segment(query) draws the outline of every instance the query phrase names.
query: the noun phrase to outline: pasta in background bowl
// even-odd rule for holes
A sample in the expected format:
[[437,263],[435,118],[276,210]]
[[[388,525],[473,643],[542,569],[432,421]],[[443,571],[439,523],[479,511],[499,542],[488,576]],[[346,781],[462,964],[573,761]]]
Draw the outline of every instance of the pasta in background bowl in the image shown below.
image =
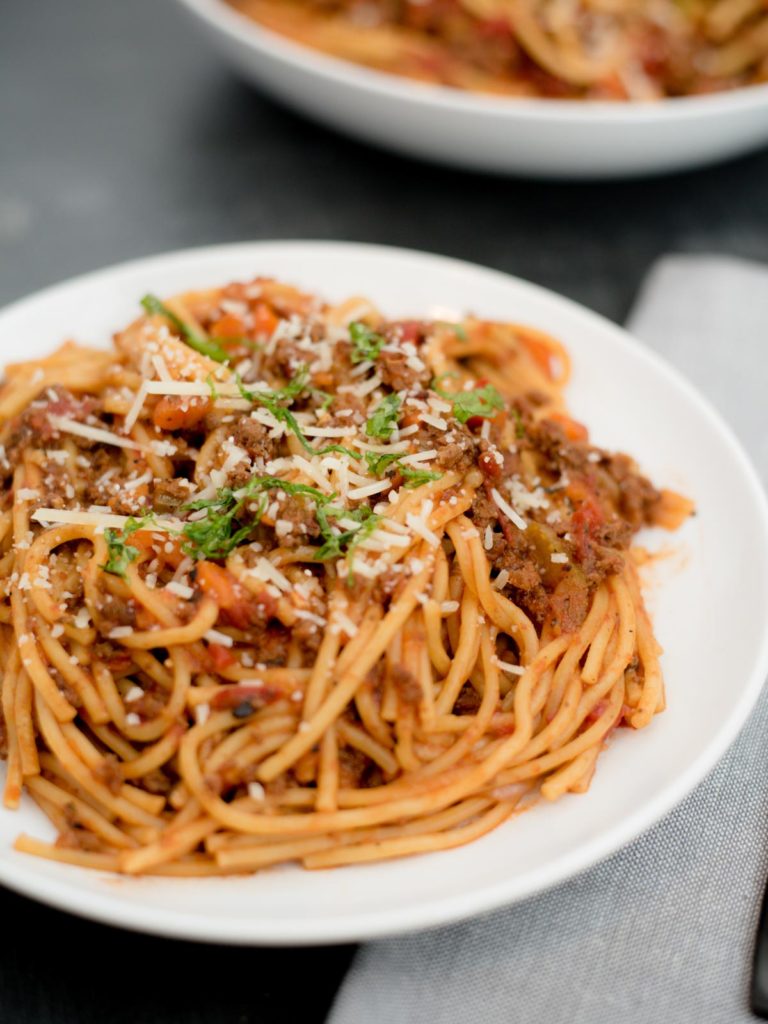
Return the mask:
[[399,5],[341,1],[335,5],[306,0],[179,0],[238,71],[292,107],[360,138],[411,155],[479,170],[557,178],[634,176],[699,166],[753,149],[768,140],[768,15],[753,2],[679,5],[661,0],[653,5],[594,3],[587,18],[575,20],[571,3],[497,5],[486,0]]
[[649,101],[671,96],[705,94],[768,82],[768,11],[762,0],[689,0],[684,4],[669,0],[415,0],[226,0],[233,8],[282,35],[336,57],[393,74],[471,91],[547,98]]

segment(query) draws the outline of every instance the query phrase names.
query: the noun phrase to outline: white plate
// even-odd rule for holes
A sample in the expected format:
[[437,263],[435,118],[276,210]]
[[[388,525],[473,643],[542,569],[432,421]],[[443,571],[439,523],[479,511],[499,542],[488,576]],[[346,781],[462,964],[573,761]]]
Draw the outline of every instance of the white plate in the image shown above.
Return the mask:
[[136,316],[138,299],[149,289],[162,295],[262,275],[275,275],[336,300],[355,293],[369,295],[390,315],[418,317],[437,304],[494,318],[516,319],[547,329],[563,340],[574,357],[574,375],[568,398],[575,415],[590,425],[596,443],[632,452],[656,482],[678,488],[694,498],[700,512],[680,533],[644,536],[650,547],[674,549],[675,555],[660,561],[648,599],[663,646],[669,709],[640,734],[622,730],[601,758],[590,793],[537,807],[475,843],[458,850],[385,863],[318,872],[285,867],[248,878],[195,880],[123,878],[47,862],[12,852],[11,843],[21,829],[47,838],[52,830],[29,802],[19,812],[0,811],[0,882],[58,907],[110,923],[173,936],[238,943],[293,944],[353,940],[444,923],[526,897],[595,863],[659,819],[703,777],[731,742],[755,701],[768,668],[768,509],[756,476],[729,429],[684,379],[612,324],[570,302],[530,284],[465,263],[410,251],[351,244],[299,242],[241,244],[154,257],[82,277],[17,303],[0,314],[0,349],[7,359],[42,355],[66,337],[106,346],[112,331]]
[[245,76],[287,104],[324,123],[384,147],[447,164],[495,172],[524,174],[552,178],[625,177],[697,167],[754,149],[768,141],[768,84],[705,96],[677,98],[654,103],[633,103],[493,97],[422,83],[368,69],[301,46],[262,27],[219,0],[179,0],[215,46]]

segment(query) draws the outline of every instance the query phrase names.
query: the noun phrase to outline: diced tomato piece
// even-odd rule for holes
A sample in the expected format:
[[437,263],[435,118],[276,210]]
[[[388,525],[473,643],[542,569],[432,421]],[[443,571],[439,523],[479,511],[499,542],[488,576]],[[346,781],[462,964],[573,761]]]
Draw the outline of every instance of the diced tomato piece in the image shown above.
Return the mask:
[[587,428],[582,424],[564,413],[557,411],[547,414],[546,418],[560,426],[568,440],[576,442],[587,441],[589,436]]
[[[231,624],[240,629],[245,629],[261,616],[262,609],[256,607],[256,602],[228,570],[209,561],[200,561],[196,568],[196,580],[202,591],[212,597]],[[272,606],[275,599],[270,599]],[[267,614],[272,609],[268,607]]]
[[509,20],[504,17],[496,17],[479,22],[477,27],[480,34],[488,38],[506,38],[512,36],[512,29]]
[[253,309],[254,327],[255,334],[267,337],[271,336],[279,323],[279,319],[268,304],[262,301],[258,301]]
[[478,466],[483,474],[490,480],[497,480],[501,477],[503,466],[498,462],[493,453],[489,452],[483,452],[478,459]]
[[526,334],[519,336],[519,340],[533,361],[549,380],[555,380],[554,368],[552,362],[552,348],[543,341],[531,335]]
[[243,337],[245,333],[245,329],[243,321],[238,317],[231,313],[227,313],[218,320],[211,328],[209,333],[213,337],[226,339],[229,338],[239,338]]
[[605,511],[593,489],[584,478],[579,477],[570,481],[565,491],[566,495],[573,503],[575,507],[571,523],[571,531],[578,561],[585,561],[589,555],[594,537],[600,527],[604,524],[606,517]]
[[136,617],[135,624],[137,629],[141,631],[148,630],[157,624],[154,615],[142,606],[140,604],[136,610]]
[[423,326],[419,321],[411,320],[406,321],[401,321],[396,325],[399,329],[400,337],[403,342],[409,342],[415,345],[420,344],[423,340]]
[[213,670],[218,671],[231,667],[237,660],[230,650],[226,647],[220,644],[210,643],[207,648],[207,651]]
[[233,575],[228,570],[209,561],[200,561],[196,567],[196,580],[203,592],[211,596],[222,609],[228,610],[242,600],[243,591]]
[[211,408],[211,402],[207,398],[165,395],[160,398],[153,412],[153,422],[155,426],[162,430],[172,431],[193,428],[203,420]]

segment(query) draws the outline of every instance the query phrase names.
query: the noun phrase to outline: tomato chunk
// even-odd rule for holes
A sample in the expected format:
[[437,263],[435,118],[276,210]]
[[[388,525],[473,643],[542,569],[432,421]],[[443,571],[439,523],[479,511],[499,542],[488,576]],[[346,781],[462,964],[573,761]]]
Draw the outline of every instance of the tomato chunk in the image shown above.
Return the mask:
[[587,441],[589,436],[587,428],[582,424],[564,413],[556,411],[547,414],[547,418],[558,425],[563,431],[568,440],[576,442],[580,442]]
[[211,407],[211,401],[207,398],[165,395],[160,398],[153,412],[153,424],[161,430],[171,431],[194,428],[205,418]]

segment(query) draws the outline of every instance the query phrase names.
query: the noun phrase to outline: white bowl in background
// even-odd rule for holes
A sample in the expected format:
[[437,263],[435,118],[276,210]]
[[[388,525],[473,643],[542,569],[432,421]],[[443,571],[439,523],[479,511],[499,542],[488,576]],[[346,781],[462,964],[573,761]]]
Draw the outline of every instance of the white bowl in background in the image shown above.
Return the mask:
[[[675,550],[676,556],[657,560],[647,600],[664,653],[668,709],[641,732],[620,729],[602,756],[589,793],[539,805],[464,848],[392,861],[320,871],[281,866],[250,877],[192,879],[118,876],[34,858],[12,850],[18,832],[51,838],[54,829],[28,797],[17,812],[0,808],[0,883],[48,903],[107,923],[172,936],[230,943],[283,945],[356,940],[449,922],[529,896],[590,866],[656,822],[706,775],[736,734],[759,695],[768,666],[768,506],[754,472],[728,427],[683,377],[613,324],[562,297],[501,273],[425,253],[354,244],[311,242],[234,244],[153,257],[97,272],[43,291],[0,312],[0,352],[41,357],[66,338],[107,347],[113,331],[137,316],[139,298],[149,290],[163,295],[271,274],[337,301],[349,295],[368,294],[389,317],[427,317],[435,304],[491,318],[522,321],[554,333],[569,348],[574,366],[566,397],[575,417],[589,425],[595,444],[630,452],[658,485],[674,487],[695,499],[698,514],[676,534],[644,530],[641,542],[651,550]],[[746,565],[751,585],[743,586]]]
[[334,58],[295,43],[255,23],[220,0],[179,0],[213,43],[242,75],[291,107],[333,127],[380,146],[413,156],[471,169],[562,179],[628,177],[693,168],[748,152],[768,142],[768,84],[709,95],[668,99],[652,103],[560,100],[482,95],[400,78]]

